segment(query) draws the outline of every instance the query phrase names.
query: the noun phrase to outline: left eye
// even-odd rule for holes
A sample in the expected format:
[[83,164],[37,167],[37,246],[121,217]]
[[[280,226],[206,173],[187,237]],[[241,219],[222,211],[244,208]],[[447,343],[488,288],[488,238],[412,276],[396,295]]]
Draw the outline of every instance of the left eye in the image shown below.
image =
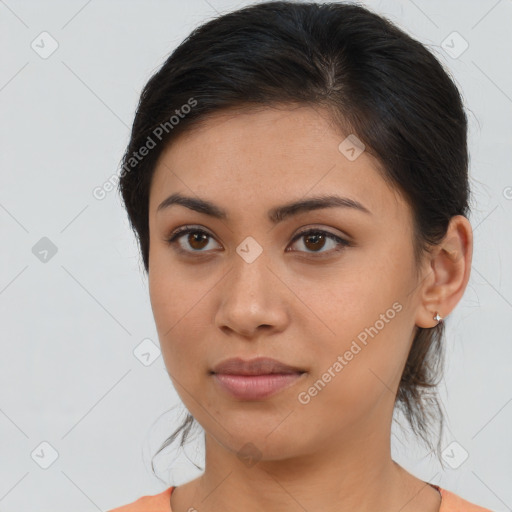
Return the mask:
[[[318,249],[320,244],[322,249],[325,245],[326,239],[334,243],[334,248],[329,251],[322,251],[322,253],[327,253],[341,250],[345,247],[351,244],[347,241],[329,232],[316,229],[310,229],[297,234],[292,241],[293,242],[304,237],[307,241],[304,245],[311,243],[312,249]],[[312,253],[318,253],[318,250],[313,250]]]
[[[312,250],[306,252],[310,254],[321,253],[321,254],[339,251],[351,244],[349,242],[332,233],[317,229],[310,229],[299,233],[293,238],[292,243],[300,239],[305,239],[304,247]],[[205,231],[194,227],[183,227],[172,234],[166,241],[169,245],[179,244],[178,250],[181,252],[190,253],[207,252],[203,250],[208,244],[208,239],[214,237]],[[189,245],[194,250],[189,250],[183,247],[179,240],[186,235],[189,235],[186,240]],[[323,252],[317,249],[324,249],[326,241],[330,241],[334,243],[334,248]],[[290,251],[287,248],[287,252],[296,252]]]

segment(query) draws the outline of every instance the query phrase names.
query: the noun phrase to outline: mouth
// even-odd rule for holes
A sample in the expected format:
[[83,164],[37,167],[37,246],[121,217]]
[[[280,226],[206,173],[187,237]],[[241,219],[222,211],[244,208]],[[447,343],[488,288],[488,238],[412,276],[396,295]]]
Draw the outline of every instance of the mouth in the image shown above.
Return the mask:
[[226,360],[215,366],[210,373],[221,390],[234,398],[241,400],[261,400],[274,395],[290,387],[307,374],[305,370],[295,366],[288,365],[274,359],[262,357],[246,361],[240,358],[234,358]]

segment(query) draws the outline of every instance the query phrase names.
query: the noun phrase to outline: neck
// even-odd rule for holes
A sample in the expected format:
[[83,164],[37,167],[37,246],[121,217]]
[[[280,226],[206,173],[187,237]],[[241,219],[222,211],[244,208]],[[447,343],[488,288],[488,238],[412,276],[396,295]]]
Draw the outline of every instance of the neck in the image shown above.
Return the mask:
[[[357,436],[348,432],[340,439],[325,438],[321,447],[315,445],[315,450],[303,448],[303,453],[279,457],[266,454],[248,446],[241,451],[254,457],[240,458],[239,453],[228,450],[207,433],[205,437],[206,458],[204,474],[189,484],[188,491],[182,495],[180,505],[183,511],[193,508],[202,512],[223,511],[227,512],[243,510],[249,512],[268,510],[280,512],[295,512],[301,508],[305,510],[321,510],[325,512],[337,512],[341,509],[362,512],[380,512],[384,510],[398,510],[402,512],[437,511],[439,505],[436,491],[408,473],[392,460],[390,452],[390,432],[366,429],[357,431]],[[181,512],[180,508],[172,506],[175,512]],[[342,441],[350,438],[350,442]]]

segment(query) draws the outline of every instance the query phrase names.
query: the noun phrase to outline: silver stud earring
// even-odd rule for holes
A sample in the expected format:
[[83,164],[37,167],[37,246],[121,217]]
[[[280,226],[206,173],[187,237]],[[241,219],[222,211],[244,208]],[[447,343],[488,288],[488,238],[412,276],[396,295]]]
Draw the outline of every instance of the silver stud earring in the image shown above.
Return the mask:
[[443,318],[438,314],[438,313],[437,311],[433,318],[435,320],[439,323]]

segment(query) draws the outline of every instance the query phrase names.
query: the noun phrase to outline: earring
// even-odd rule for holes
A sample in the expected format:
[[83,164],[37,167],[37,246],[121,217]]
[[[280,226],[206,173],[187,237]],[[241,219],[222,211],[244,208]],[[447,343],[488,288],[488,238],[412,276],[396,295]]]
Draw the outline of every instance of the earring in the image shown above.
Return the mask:
[[443,318],[438,314],[438,313],[437,311],[433,318],[435,320],[439,323]]

